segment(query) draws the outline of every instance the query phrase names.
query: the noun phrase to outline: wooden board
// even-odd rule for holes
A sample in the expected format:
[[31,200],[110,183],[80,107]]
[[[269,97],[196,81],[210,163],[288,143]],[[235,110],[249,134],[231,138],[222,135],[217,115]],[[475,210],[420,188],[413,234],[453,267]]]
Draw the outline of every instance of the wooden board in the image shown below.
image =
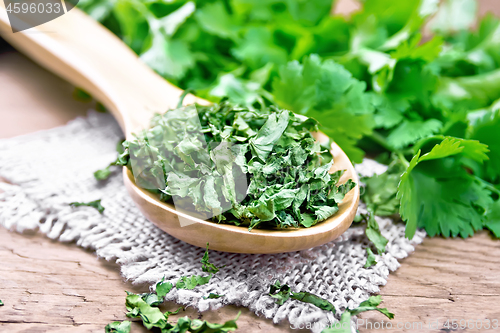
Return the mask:
[[[124,319],[124,290],[135,292],[146,292],[147,286],[133,286],[122,279],[117,265],[96,259],[95,254],[71,245],[54,242],[40,235],[19,235],[0,228],[0,298],[5,304],[0,310],[0,332],[102,332],[105,325],[111,321]],[[392,323],[432,323],[438,320],[441,328],[447,319],[467,320],[490,319],[500,320],[500,241],[491,239],[487,233],[481,233],[468,240],[434,238],[425,240],[410,257],[401,261],[401,267],[389,277],[388,284],[380,290],[384,303],[397,316]],[[84,113],[93,104],[75,101],[72,95],[73,88],[15,52],[0,53],[0,139],[60,125]],[[230,306],[216,311],[199,314],[191,308],[181,313],[192,318],[198,317],[215,322],[220,322],[233,318],[241,309],[242,315],[238,323],[240,327],[239,332],[307,332],[300,330],[292,330],[286,322],[280,325],[273,325],[271,321],[256,316],[244,308]],[[362,315],[361,319],[372,322],[372,326],[387,320],[378,313],[370,312]],[[484,13],[489,7],[500,11],[498,0],[482,0],[480,12]],[[384,329],[383,332],[416,332],[416,329]],[[145,332],[140,325],[134,325],[132,332]],[[376,330],[361,326],[359,332],[372,332]],[[168,304],[166,309],[175,309],[175,304]],[[475,332],[480,330],[467,328],[466,332]],[[500,331],[500,327],[496,330],[482,330],[491,332]],[[424,328],[423,332],[436,331]]]

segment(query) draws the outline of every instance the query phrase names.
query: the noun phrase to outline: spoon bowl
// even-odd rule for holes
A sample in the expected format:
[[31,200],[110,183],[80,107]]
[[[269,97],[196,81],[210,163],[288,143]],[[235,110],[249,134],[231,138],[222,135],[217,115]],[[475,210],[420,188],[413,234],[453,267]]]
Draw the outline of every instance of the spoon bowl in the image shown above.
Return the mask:
[[[149,121],[154,114],[175,108],[183,90],[172,85],[149,68],[121,41],[109,31],[76,8],[51,21],[24,31],[13,33],[11,29],[3,2],[0,6],[0,35],[13,46],[41,65],[65,79],[74,85],[87,91],[104,105],[118,121],[127,139],[133,138],[132,134],[148,127]],[[228,252],[245,253],[277,253],[301,250],[324,244],[338,237],[349,227],[354,218],[359,200],[359,185],[350,191],[339,206],[339,211],[328,219],[308,228],[298,228],[282,230],[253,229],[250,233],[247,228],[206,221],[190,216],[176,210],[173,204],[160,201],[158,196],[136,185],[132,174],[125,166],[123,174],[125,187],[136,205],[149,220],[171,235],[190,244],[202,247],[208,242],[211,249]],[[334,163],[330,172],[346,170],[340,181],[342,183],[350,179],[358,183],[357,175],[347,156],[336,144],[332,142],[331,151],[334,158]],[[207,101],[188,95],[184,100],[184,104],[208,104]],[[178,217],[183,218],[195,223],[182,227]],[[321,142],[328,139],[322,134],[316,132],[316,138]]]

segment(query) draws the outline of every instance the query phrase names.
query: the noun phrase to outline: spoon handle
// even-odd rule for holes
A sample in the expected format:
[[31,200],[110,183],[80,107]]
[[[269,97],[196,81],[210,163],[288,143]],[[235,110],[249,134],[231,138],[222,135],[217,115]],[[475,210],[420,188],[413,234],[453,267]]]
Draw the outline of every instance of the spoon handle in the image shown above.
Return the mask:
[[[65,14],[51,21],[24,31],[13,33],[3,2],[0,6],[0,34],[13,46],[44,67],[89,93],[104,105],[116,118],[128,138],[134,132],[147,127],[153,114],[157,112],[164,112],[177,105],[182,90],[170,84],[139,60],[135,53],[107,29],[76,8],[72,9]],[[196,100],[190,95],[185,102],[192,103]]]

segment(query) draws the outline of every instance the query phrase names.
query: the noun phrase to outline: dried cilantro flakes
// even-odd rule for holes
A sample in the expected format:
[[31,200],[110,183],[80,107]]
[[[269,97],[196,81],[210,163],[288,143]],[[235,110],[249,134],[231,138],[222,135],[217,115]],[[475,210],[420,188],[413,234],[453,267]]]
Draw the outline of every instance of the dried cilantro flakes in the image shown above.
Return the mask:
[[73,207],[86,206],[94,208],[100,213],[102,214],[103,213],[105,209],[101,204],[101,199],[99,199],[94,201],[88,202],[73,202],[69,204],[69,205]]
[[173,110],[154,116],[149,129],[137,134],[135,139],[122,143],[126,151],[120,157],[127,165],[134,175],[137,185],[159,194],[162,201],[173,201],[177,209],[201,218],[239,226],[278,229],[304,227],[310,227],[338,212],[338,205],[355,184],[351,181],[339,186],[338,182],[342,172],[328,173],[333,163],[330,153],[313,138],[312,132],[317,131],[317,122],[313,119],[284,110],[270,108],[252,109],[223,102],[208,106],[194,105]]

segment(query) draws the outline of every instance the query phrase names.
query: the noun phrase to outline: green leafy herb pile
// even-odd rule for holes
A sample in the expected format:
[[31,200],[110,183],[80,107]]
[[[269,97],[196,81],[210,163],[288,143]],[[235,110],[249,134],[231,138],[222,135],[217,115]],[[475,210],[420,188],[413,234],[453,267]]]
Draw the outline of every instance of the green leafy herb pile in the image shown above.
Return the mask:
[[317,131],[317,121],[285,110],[265,108],[256,109],[236,106],[227,102],[208,106],[196,105],[169,111],[152,119],[151,128],[136,135],[136,139],[122,143],[125,149],[115,164],[126,164],[132,171],[139,186],[160,194],[161,200],[167,201],[173,199],[177,208],[193,207],[193,213],[206,213],[218,222],[233,224],[251,229],[258,226],[267,228],[310,227],[338,212],[338,204],[355,185],[350,179],[346,184],[337,185],[343,171],[329,173],[333,163],[330,152],[315,141],[311,131]]
[[[182,332],[205,333],[225,333],[237,330],[236,322],[240,314],[233,320],[228,321],[223,324],[212,323],[197,319],[191,319],[186,316],[179,318],[176,323],[169,322],[169,316],[177,314],[182,310],[182,306],[173,312],[168,311],[162,312],[158,307],[164,303],[165,296],[175,287],[177,289],[193,289],[200,285],[207,284],[214,274],[218,272],[220,268],[209,262],[208,243],[207,248],[201,261],[203,272],[208,272],[209,276],[181,276],[175,285],[169,282],[162,280],[156,284],[154,291],[150,293],[138,294],[127,292],[126,301],[127,317],[132,318],[139,318],[147,329],[157,329],[163,333],[178,333]],[[105,327],[105,333],[129,333],[131,329],[131,321],[117,321],[109,324]],[[218,298],[223,296],[211,293],[207,298]]]
[[[314,305],[323,310],[332,312],[334,315],[336,312],[334,305],[327,300],[308,292],[292,292],[290,287],[286,284],[282,285],[280,281],[276,280],[270,287],[269,295],[274,298],[275,298],[278,305],[282,305],[290,299]],[[371,296],[369,299],[363,302],[356,309],[346,309],[342,314],[340,322],[333,325],[322,330],[322,333],[351,333],[351,319],[353,315],[357,315],[363,312],[375,310],[381,313],[390,319],[394,319],[394,314],[388,311],[387,308],[380,308],[378,307],[382,301],[381,296]],[[304,327],[309,329],[313,327]]]
[[[182,332],[203,333],[225,333],[234,331],[238,328],[236,322],[239,316],[222,324],[211,323],[197,319],[193,320],[186,317],[179,318],[176,323],[169,322],[169,316],[178,314],[182,310],[182,306],[173,312],[168,311],[162,312],[158,307],[164,303],[165,297],[174,287],[178,289],[193,289],[200,285],[207,284],[214,274],[218,273],[221,268],[209,262],[208,242],[207,248],[201,260],[202,271],[210,274],[206,276],[181,276],[175,284],[162,280],[157,283],[153,292],[140,294],[127,293],[126,300],[127,317],[140,319],[147,329],[158,329],[163,333],[178,333]],[[276,299],[277,305],[282,305],[290,299],[314,305],[325,311],[337,312],[334,305],[327,300],[308,292],[292,292],[290,286],[283,284],[277,279],[270,287],[269,295]],[[374,310],[380,312],[390,319],[394,319],[394,314],[390,313],[387,309],[378,307],[382,301],[381,296],[372,296],[354,309],[346,309],[341,317],[340,323],[324,329],[321,333],[350,333],[351,317],[362,312]],[[105,333],[129,333],[131,329],[131,321],[116,321],[109,324],[105,327]],[[215,299],[225,296],[211,293],[203,299]],[[193,281],[188,283],[185,281]]]
[[[192,88],[201,96],[217,102],[223,96],[240,105],[275,105],[318,120],[322,131],[339,144],[356,164],[366,155],[390,166],[387,173],[363,181],[368,185],[364,197],[371,215],[400,215],[407,224],[406,237],[413,238],[416,228],[424,228],[430,236],[466,237],[483,228],[489,229],[496,238],[500,236],[500,19],[490,13],[476,20],[477,4],[475,0],[454,1],[420,0],[411,1],[369,0],[360,1],[360,8],[349,16],[331,15],[333,2],[326,0],[294,1],[225,0],[192,1],[82,0],[79,6],[119,35],[146,63],[167,79],[185,89]],[[377,252],[386,246],[374,219],[366,215],[373,238],[378,238]],[[283,215],[274,219],[274,224],[289,223]],[[272,209],[261,207],[260,215]]]

